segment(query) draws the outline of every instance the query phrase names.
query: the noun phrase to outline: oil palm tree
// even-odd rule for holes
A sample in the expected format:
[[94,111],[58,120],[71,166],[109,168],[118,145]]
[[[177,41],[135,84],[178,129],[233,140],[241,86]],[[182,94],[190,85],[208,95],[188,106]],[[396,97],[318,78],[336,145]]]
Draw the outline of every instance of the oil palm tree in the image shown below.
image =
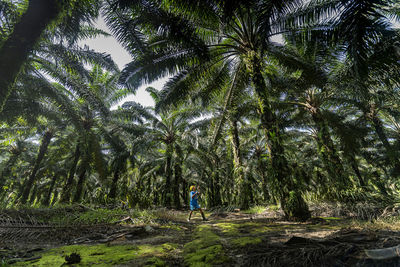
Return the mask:
[[[352,72],[353,78],[358,79],[359,85],[357,88],[362,93],[366,91],[362,81],[369,75],[369,69],[368,59],[372,53],[371,46],[381,45],[382,50],[390,49],[394,54],[398,45],[390,41],[398,35],[398,30],[392,27],[392,20],[399,22],[400,17],[396,6],[396,2],[391,0],[366,0],[322,1],[312,1],[304,2],[286,18],[282,18],[281,22],[287,26],[297,29],[302,35],[304,39],[313,40],[323,40],[327,46],[336,45],[340,46],[349,66],[349,70]],[[381,60],[393,60],[393,57],[376,58],[377,63]]]
[[[184,100],[194,88],[202,88],[205,95],[220,90],[226,86],[238,91],[251,83],[259,101],[259,111],[261,123],[266,135],[272,163],[275,173],[274,178],[276,186],[276,191],[286,215],[290,217],[303,219],[309,216],[306,205],[301,196],[291,185],[290,171],[284,155],[284,148],[281,137],[281,130],[277,124],[273,108],[271,107],[268,84],[263,76],[266,52],[274,52],[275,45],[270,41],[270,37],[275,33],[275,24],[261,23],[254,8],[240,7],[233,13],[233,17],[228,19],[223,16],[223,12],[218,4],[210,1],[203,10],[207,15],[208,20],[201,20],[202,15],[198,12],[186,12],[187,10],[177,9],[177,14],[190,25],[195,25],[197,29],[197,39],[201,39],[208,49],[209,56],[199,57],[195,50],[189,49],[187,44],[177,44],[171,41],[172,35],[160,34],[150,35],[148,49],[152,48],[153,53],[137,53],[133,62],[127,65],[123,72],[124,81],[135,87],[143,82],[148,82],[163,76],[167,73],[177,73],[166,85],[162,92],[162,100],[157,108]],[[270,17],[264,17],[263,22],[275,19],[279,16],[284,15],[293,3],[289,1],[288,3],[274,2],[261,8]],[[289,204],[290,200],[289,195],[295,196],[298,206]],[[209,76],[217,77],[209,82]]]
[[[163,202],[166,207],[171,206],[172,200],[178,209],[181,205],[179,190],[180,192],[181,181],[177,180],[181,177],[178,172],[181,168],[179,163],[182,159],[181,143],[185,136],[189,134],[190,121],[197,117],[201,114],[199,109],[196,107],[182,107],[176,110],[166,111],[156,114],[152,114],[149,111],[146,116],[148,119],[148,124],[146,128],[147,135],[151,138],[152,141],[163,145],[165,161],[164,163],[165,185],[163,192]],[[125,102],[122,107],[126,109],[144,109],[133,102]],[[146,89],[150,92],[156,102],[159,100],[158,92],[153,88]],[[176,172],[174,178],[174,169]]]
[[[0,53],[0,71],[1,75],[0,84],[0,111],[2,111],[5,103],[12,89],[18,74],[37,44],[40,40],[46,30],[52,23],[61,25],[62,32],[70,36],[72,41],[75,37],[77,32],[79,32],[80,24],[86,22],[90,23],[97,17],[100,6],[100,2],[91,0],[85,1],[64,1],[58,0],[54,1],[48,0],[30,0],[26,3],[20,3],[20,10],[26,9],[18,19],[9,19],[9,21],[15,21],[15,23],[2,24],[2,31]],[[2,1],[1,7],[6,8],[7,4]],[[12,12],[5,12],[4,15],[12,15]]]

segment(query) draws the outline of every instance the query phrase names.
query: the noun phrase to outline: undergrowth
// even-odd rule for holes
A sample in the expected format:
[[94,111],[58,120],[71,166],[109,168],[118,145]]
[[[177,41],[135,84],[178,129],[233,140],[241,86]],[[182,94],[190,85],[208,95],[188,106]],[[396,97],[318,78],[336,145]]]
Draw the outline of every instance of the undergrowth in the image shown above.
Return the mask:
[[[34,223],[39,223],[59,225],[69,225],[67,226],[76,225],[107,224],[119,223],[138,224],[164,224],[176,221],[185,221],[185,215],[176,211],[164,209],[146,210],[140,210],[136,209],[127,210],[119,208],[114,209],[100,208],[92,208],[79,205],[70,205],[68,206],[61,206],[50,208],[27,208],[0,210],[0,214],[5,215],[10,218],[27,221]],[[123,219],[129,217],[129,219],[122,221]]]
[[266,207],[258,205],[254,206],[247,210],[242,211],[243,213],[248,214],[260,214],[264,212],[265,210],[266,212]]

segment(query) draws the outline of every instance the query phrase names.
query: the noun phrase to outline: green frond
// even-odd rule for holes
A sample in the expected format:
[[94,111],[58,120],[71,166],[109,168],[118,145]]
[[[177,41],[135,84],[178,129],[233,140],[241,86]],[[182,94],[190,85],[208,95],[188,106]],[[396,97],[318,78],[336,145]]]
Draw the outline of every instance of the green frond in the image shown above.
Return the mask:
[[160,92],[156,89],[153,87],[147,87],[146,90],[146,92],[148,92],[156,104],[157,103],[160,101]]
[[[127,101],[122,104],[122,109],[129,111],[130,111],[130,113],[126,113],[130,116],[136,116],[137,119],[138,118],[144,118],[151,121],[151,120],[155,120],[155,118],[153,114],[149,111],[149,109],[144,107],[140,104],[136,102],[132,101]],[[136,118],[135,117],[131,117],[134,118]]]
[[109,109],[104,103],[101,96],[92,91],[88,84],[83,81],[80,77],[75,75],[71,75],[63,69],[56,66],[50,62],[46,62],[41,59],[40,64],[41,70],[45,72],[51,76],[51,77],[59,82],[67,88],[76,94],[80,97],[84,99],[93,107],[98,110],[106,117],[109,115]]
[[186,100],[191,89],[192,89],[190,81],[190,74],[184,70],[172,77],[164,84],[163,89],[159,93],[160,101],[156,102],[155,108],[157,112],[163,108],[165,109],[169,105],[173,103],[176,104],[182,103]]
[[[124,88],[123,89],[119,89],[114,92],[113,92],[111,96],[107,97],[107,102],[109,107],[110,107],[119,103],[125,98],[129,95],[130,95],[130,91],[128,89]],[[108,87],[106,86],[106,88],[110,88]]]
[[174,13],[179,15],[191,21],[195,21],[197,25],[197,23],[202,23],[210,25],[217,23],[220,19],[221,15],[220,8],[216,2],[217,1],[208,1],[196,0],[192,1],[178,0],[168,0],[162,2],[162,7],[167,10],[170,9]]
[[290,70],[295,71],[302,70],[302,79],[305,79],[309,84],[313,84],[317,86],[322,86],[326,83],[327,79],[326,75],[323,70],[319,69],[315,64],[305,61],[298,55],[296,55],[296,52],[292,51],[286,47],[274,46],[269,46],[268,51],[274,58],[278,59],[279,63],[281,64]]
[[49,43],[43,46],[39,52],[46,53],[48,57],[52,57],[56,63],[64,64],[62,65],[66,68],[70,68],[85,77],[90,77],[85,68],[84,64],[92,65],[98,65],[107,70],[114,72],[119,72],[118,66],[116,64],[112,59],[111,56],[105,53],[96,52],[85,45],[83,48],[76,45],[72,45],[67,47],[62,44],[53,44]]
[[198,84],[199,89],[197,90],[198,92],[191,99],[196,100],[197,98],[201,99],[203,106],[209,105],[210,101],[214,98],[216,93],[218,93],[225,88],[226,88],[227,84],[230,79],[230,68],[229,64],[221,64],[221,66],[210,67],[208,71],[204,72],[202,79]]
[[240,76],[241,72],[240,70],[244,67],[243,65],[239,65],[234,73],[233,79],[226,93],[221,115],[213,131],[213,133],[211,139],[211,143],[213,147],[216,143],[221,134],[221,133],[224,123],[226,119],[226,115],[228,111],[231,107],[232,99],[236,90],[240,89],[239,84]]
[[126,84],[133,92],[142,85],[150,83],[164,77],[172,75],[188,66],[189,62],[194,60],[196,58],[193,49],[188,49],[182,50],[174,48],[155,54],[149,54],[138,57],[137,59],[127,64],[122,71],[120,79],[121,83]]
[[65,10],[58,22],[57,28],[55,31],[56,35],[61,39],[67,40],[71,44],[75,43],[82,37],[81,30],[85,31],[85,27],[82,27],[82,25],[93,25],[95,19],[98,18],[102,2],[95,0],[84,0],[80,1],[74,1],[65,3],[64,10]]
[[285,29],[303,29],[312,26],[321,25],[325,23],[337,14],[341,1],[339,0],[312,0],[307,2],[299,1],[298,6],[292,8],[286,11],[284,15],[275,19],[272,24],[272,27],[277,28],[276,33]]
[[111,30],[112,34],[127,51],[133,55],[139,52],[143,53],[147,50],[145,42],[145,38],[146,38],[144,34],[135,22],[130,16],[130,12],[122,11],[117,8],[112,7],[114,4],[109,2],[110,8],[104,8],[103,13],[106,23]]
[[82,25],[81,24],[80,29],[77,34],[77,40],[93,39],[101,36],[102,37],[110,37],[111,35],[107,32],[97,28],[87,25]]

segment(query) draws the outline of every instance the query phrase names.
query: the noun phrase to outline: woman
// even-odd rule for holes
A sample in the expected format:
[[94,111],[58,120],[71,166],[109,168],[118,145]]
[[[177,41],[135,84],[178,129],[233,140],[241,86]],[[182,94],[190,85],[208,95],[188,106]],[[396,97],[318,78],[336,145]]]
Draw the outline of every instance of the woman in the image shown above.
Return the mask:
[[191,218],[193,211],[199,210],[202,216],[204,222],[208,220],[206,219],[204,213],[200,207],[198,203],[198,199],[199,193],[200,192],[196,191],[196,186],[192,185],[190,188],[190,208],[191,210],[189,216],[187,220],[189,222]]

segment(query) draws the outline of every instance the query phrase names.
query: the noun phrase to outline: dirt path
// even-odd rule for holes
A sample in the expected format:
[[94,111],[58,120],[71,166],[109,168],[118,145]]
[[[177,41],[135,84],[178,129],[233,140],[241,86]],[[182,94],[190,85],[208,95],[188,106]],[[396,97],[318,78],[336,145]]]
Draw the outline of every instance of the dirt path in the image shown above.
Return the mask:
[[315,219],[305,223],[295,223],[283,221],[268,213],[254,215],[239,213],[229,213],[209,214],[209,222],[202,222],[198,214],[189,223],[185,221],[187,213],[174,211],[173,215],[149,224],[130,224],[128,219],[115,224],[63,227],[50,229],[36,227],[29,230],[0,229],[0,259],[12,266],[64,266],[75,252],[79,257],[75,266],[161,266],[291,266],[400,266],[398,257],[388,260],[370,260],[365,253],[365,249],[372,249],[392,247],[400,244],[400,233],[391,231],[363,229],[359,227],[349,227],[349,220],[335,218]]

